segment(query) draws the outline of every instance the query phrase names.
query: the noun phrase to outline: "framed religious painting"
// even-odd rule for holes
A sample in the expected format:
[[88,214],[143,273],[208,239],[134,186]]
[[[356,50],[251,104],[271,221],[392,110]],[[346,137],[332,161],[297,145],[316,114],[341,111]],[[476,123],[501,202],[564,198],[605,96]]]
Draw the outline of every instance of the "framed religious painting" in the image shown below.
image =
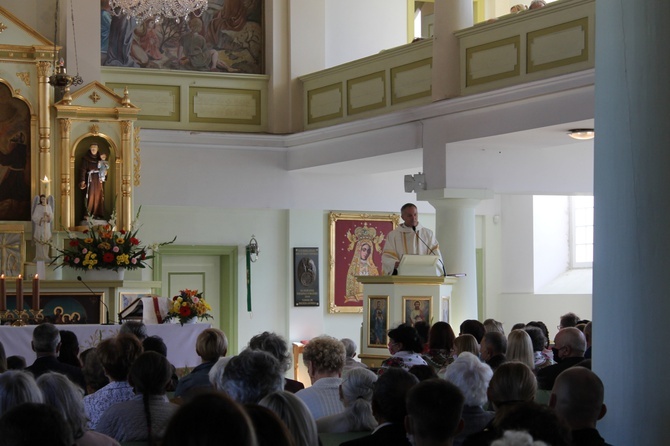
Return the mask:
[[332,212],[329,214],[330,230],[329,313],[361,313],[363,306],[363,285],[356,280],[356,276],[375,275],[382,275],[381,259],[384,240],[389,232],[396,228],[400,216],[396,214],[360,214]]
[[433,317],[432,300],[430,296],[403,296],[403,323],[413,326],[418,322],[424,322],[430,325]]
[[368,329],[367,346],[370,348],[387,348],[388,339],[387,335],[389,328],[389,296],[371,296],[368,296],[368,313],[366,316],[368,319]]

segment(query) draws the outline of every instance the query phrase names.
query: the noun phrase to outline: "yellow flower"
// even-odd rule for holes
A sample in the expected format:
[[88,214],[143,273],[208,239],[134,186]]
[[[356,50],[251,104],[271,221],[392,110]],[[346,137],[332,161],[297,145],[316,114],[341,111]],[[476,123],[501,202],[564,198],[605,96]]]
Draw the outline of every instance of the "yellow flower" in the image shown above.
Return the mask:
[[116,258],[117,265],[128,265],[129,263],[129,255],[127,254],[119,254]]
[[98,244],[98,248],[104,250],[108,250],[112,247],[111,246],[108,242],[100,242],[102,243]]
[[116,240],[116,243],[118,244],[122,244],[126,241],[125,240],[123,237],[118,237]]
[[93,239],[89,237],[90,238],[85,238],[84,241],[85,243],[89,244],[93,242]]

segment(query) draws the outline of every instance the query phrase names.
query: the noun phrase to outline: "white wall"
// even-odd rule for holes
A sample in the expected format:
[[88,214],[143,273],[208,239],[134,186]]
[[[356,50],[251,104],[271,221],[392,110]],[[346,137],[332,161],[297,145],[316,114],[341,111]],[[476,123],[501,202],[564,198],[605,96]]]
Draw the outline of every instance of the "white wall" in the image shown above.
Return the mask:
[[542,288],[567,270],[569,266],[569,245],[568,241],[569,231],[569,201],[567,196],[534,196],[533,201],[533,219],[534,291],[537,292]]

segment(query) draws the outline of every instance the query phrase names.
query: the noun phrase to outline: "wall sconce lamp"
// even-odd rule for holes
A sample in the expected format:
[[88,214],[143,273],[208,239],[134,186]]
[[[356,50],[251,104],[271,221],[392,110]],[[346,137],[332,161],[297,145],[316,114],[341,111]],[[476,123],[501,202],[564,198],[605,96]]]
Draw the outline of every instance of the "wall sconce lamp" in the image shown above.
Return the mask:
[[252,237],[249,243],[246,247],[248,254],[249,252],[251,262],[256,262],[260,253],[260,251],[258,243],[256,239],[255,240],[255,235],[252,235]]
[[579,140],[590,140],[594,138],[595,134],[594,129],[570,129],[567,135],[574,139]]

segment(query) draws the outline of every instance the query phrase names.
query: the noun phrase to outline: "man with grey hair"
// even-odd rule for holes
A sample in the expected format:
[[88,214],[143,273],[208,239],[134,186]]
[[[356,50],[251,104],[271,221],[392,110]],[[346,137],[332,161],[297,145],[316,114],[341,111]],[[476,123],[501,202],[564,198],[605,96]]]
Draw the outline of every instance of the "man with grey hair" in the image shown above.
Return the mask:
[[605,416],[607,409],[604,403],[604,385],[598,376],[593,372],[583,367],[573,367],[559,374],[555,382],[548,405],[554,409],[555,413],[567,423],[570,428],[574,445],[607,445],[596,429],[596,423]]
[[86,388],[84,377],[80,368],[60,362],[57,358],[61,344],[60,333],[57,327],[50,323],[43,323],[34,328],[31,345],[33,350],[36,354],[36,359],[32,365],[25,369],[29,372],[36,378],[45,373],[51,371],[57,372],[66,375],[73,382],[85,390]]
[[369,368],[364,364],[354,359],[356,355],[357,345],[352,339],[344,338],[339,341],[341,341],[345,348],[345,356],[346,354],[345,363],[342,372],[343,379],[348,373],[348,372],[356,368]]
[[574,327],[568,327],[560,330],[555,336],[554,354],[557,364],[540,369],[537,373],[538,388],[542,390],[552,390],[554,382],[559,374],[565,370],[578,364],[584,360],[584,353],[586,349],[586,340],[583,333],[578,329]]
[[269,353],[259,350],[244,349],[239,355],[232,357],[224,368],[220,389],[233,399],[241,404],[256,404],[264,397],[269,394],[283,390],[283,372],[280,363]]

